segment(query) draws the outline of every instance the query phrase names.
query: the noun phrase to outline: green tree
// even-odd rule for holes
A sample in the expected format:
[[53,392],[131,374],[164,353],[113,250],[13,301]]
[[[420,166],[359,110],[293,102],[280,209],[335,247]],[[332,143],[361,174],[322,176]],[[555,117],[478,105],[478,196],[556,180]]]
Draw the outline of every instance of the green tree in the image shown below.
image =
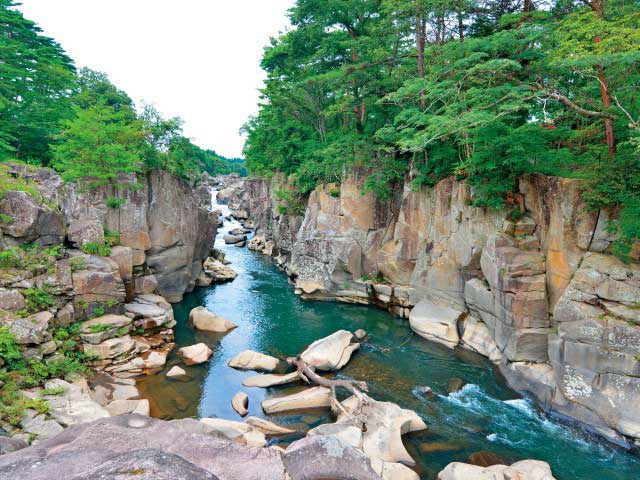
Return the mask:
[[12,0],[0,0],[0,75],[0,159],[10,156],[37,162],[46,163],[50,157],[49,144],[53,136],[59,132],[59,123],[61,119],[69,118],[69,97],[74,87],[75,75],[72,61],[55,41],[43,35],[40,28],[34,23],[26,19],[16,8],[16,3]]
[[126,110],[117,110],[112,106],[100,103],[85,109],[75,107],[76,118],[63,122],[63,130],[59,137],[59,143],[53,146],[53,167],[62,172],[63,178],[68,181],[83,181],[90,187],[105,185],[121,186],[121,175],[141,171],[142,167],[141,151],[143,146],[145,132],[140,121],[131,121]]

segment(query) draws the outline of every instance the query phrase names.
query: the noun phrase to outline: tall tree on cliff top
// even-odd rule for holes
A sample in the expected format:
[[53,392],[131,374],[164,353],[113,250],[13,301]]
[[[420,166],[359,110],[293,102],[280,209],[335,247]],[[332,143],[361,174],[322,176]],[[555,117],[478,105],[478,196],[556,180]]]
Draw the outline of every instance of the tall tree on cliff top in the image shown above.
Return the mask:
[[49,141],[59,130],[59,120],[69,117],[69,97],[74,85],[74,68],[71,60],[54,40],[42,35],[41,29],[32,22],[24,18],[20,12],[16,10],[16,3],[12,0],[0,0],[0,74],[0,155],[17,157],[23,159],[34,159],[47,161],[49,157]]

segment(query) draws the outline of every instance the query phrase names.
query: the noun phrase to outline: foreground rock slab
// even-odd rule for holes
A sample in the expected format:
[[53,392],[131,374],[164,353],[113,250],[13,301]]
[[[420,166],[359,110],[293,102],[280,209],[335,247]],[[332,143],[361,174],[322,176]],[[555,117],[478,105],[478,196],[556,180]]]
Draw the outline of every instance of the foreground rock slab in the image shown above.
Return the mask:
[[241,422],[216,418],[202,418],[198,421],[205,425],[209,434],[213,433],[220,438],[230,440],[245,445],[257,447],[264,447],[266,443],[265,435],[259,430],[248,424]]
[[[38,445],[0,457],[0,478],[8,478],[36,480],[101,478],[91,474],[101,465],[118,465],[113,460],[116,455],[132,454],[137,451],[151,449],[163,452],[167,457],[169,464],[173,466],[173,455],[177,456],[220,479],[267,480],[284,480],[285,472],[280,453],[275,450],[241,445],[218,439],[204,433],[195,433],[184,427],[182,421],[168,422],[138,415],[128,415],[103,419],[71,427],[56,437],[43,441]],[[176,470],[180,472],[183,466],[176,464]]]
[[289,435],[297,432],[296,431],[276,424],[267,420],[257,417],[248,417],[245,421],[246,424],[250,425],[260,431],[266,436],[270,437],[274,436]]
[[294,394],[282,397],[268,399],[261,402],[261,406],[266,414],[280,413],[284,412],[307,409],[322,408],[327,408],[331,406],[331,396],[330,389],[323,387],[313,387]]
[[315,436],[302,439],[291,444],[284,453],[283,458],[289,476],[295,480],[332,479],[370,480],[380,480],[380,476],[372,469],[370,460],[364,453],[334,436]]
[[338,370],[348,363],[353,352],[359,348],[359,343],[352,343],[353,334],[345,330],[340,330],[324,338],[314,342],[301,354],[301,358],[309,365],[314,367],[318,370],[328,371],[331,370]]
[[457,326],[458,320],[462,317],[464,313],[460,311],[437,305],[427,300],[424,300],[417,303],[410,313],[409,318],[410,326],[413,331],[424,338],[444,345],[450,348],[456,347],[460,340]]
[[229,361],[228,366],[239,369],[248,370],[273,371],[278,367],[279,359],[257,352],[250,350],[245,350]]
[[442,471],[438,475],[438,480],[542,480],[555,480],[553,476],[549,465],[545,462],[533,460],[525,460],[513,464],[510,466],[500,465],[496,465],[488,467],[483,467],[462,463],[451,463]]

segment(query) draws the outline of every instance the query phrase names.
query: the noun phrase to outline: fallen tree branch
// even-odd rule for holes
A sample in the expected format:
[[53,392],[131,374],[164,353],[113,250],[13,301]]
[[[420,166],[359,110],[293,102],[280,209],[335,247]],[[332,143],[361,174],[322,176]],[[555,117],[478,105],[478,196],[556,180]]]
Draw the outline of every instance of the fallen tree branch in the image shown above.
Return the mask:
[[299,357],[289,357],[285,360],[289,365],[296,368],[301,378],[307,383],[329,388],[331,392],[332,405],[343,413],[356,425],[363,429],[363,423],[347,412],[337,398],[336,391],[337,388],[343,388],[352,393],[359,400],[361,404],[368,402],[371,398],[364,392],[368,392],[367,382],[347,379],[327,379],[317,374],[314,367],[309,365]]

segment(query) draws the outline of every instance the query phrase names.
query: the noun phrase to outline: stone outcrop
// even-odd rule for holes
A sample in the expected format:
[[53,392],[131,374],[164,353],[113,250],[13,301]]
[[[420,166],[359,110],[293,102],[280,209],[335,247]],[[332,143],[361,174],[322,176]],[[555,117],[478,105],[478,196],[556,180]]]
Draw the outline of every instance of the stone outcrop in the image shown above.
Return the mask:
[[197,330],[222,333],[227,332],[237,327],[234,323],[207,310],[204,307],[200,306],[191,310],[189,317],[190,321]]
[[466,183],[448,177],[432,187],[414,187],[411,175],[393,190],[390,200],[383,202],[370,193],[362,194],[369,170],[356,166],[339,184],[320,185],[306,198],[296,198],[283,206],[282,195],[275,195],[290,187],[284,178],[231,180],[219,197],[233,209],[249,213],[243,224],[257,230],[249,248],[271,255],[290,276],[296,292],[306,299],[326,299],[376,305],[407,319],[417,333],[450,347],[460,346],[488,357],[499,366],[512,386],[537,398],[544,407],[578,420],[621,445],[640,444],[637,409],[630,406],[640,401],[638,363],[640,286],[637,264],[621,264],[608,251],[615,238],[605,227],[612,214],[609,210],[591,211],[585,206],[579,181],[531,174],[521,178],[511,206],[499,212],[473,206],[474,192]]
[[228,362],[228,366],[243,370],[247,370],[272,371],[276,369],[280,362],[277,358],[250,350],[245,350],[237,355]]
[[346,330],[340,330],[324,338],[314,341],[300,356],[307,364],[320,371],[338,370],[345,366],[351,358],[352,353],[358,349],[361,344],[352,342],[354,335]]
[[532,460],[524,460],[513,464],[509,466],[503,465],[495,465],[488,467],[484,467],[456,462],[448,465],[445,469],[438,474],[438,480],[509,480],[513,479],[524,480],[554,480],[551,470],[548,464],[544,462]]

